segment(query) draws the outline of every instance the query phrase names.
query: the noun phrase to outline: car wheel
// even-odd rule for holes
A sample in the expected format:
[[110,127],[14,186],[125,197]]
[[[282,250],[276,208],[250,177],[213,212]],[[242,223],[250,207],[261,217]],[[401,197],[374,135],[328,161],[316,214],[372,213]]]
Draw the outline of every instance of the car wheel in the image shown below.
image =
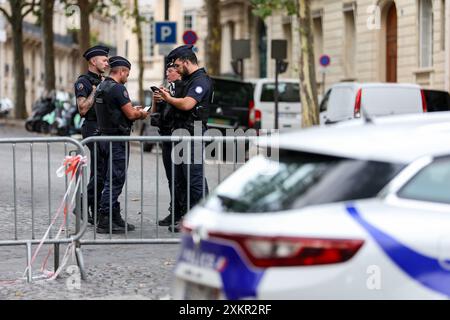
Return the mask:
[[[150,152],[152,151],[155,144],[153,143],[147,142],[143,142],[143,148],[144,152]],[[149,131],[148,124],[144,123],[142,126],[141,131],[140,129],[141,134],[139,135],[144,136],[148,136],[150,135]]]
[[151,152],[153,150],[154,144],[152,143],[144,142],[143,144],[143,148],[144,152]]

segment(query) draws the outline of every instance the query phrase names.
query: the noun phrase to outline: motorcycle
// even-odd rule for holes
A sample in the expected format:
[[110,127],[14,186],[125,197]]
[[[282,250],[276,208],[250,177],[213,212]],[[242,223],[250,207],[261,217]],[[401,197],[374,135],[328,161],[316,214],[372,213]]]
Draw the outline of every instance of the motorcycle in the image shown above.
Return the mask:
[[32,112],[31,116],[27,118],[25,123],[25,127],[27,131],[31,132],[50,133],[50,127],[51,121],[55,119],[51,114],[55,109],[55,95],[52,93],[43,95],[32,105]]

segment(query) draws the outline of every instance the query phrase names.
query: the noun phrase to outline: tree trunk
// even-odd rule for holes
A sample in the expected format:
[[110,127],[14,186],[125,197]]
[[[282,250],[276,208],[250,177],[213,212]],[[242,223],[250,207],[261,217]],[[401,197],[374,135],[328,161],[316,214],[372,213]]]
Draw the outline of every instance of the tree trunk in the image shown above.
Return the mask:
[[14,70],[15,96],[15,117],[19,119],[23,119],[27,117],[26,104],[25,71],[23,53],[23,43],[22,14],[21,9],[22,1],[12,1],[10,0],[12,24],[12,29],[14,60]]
[[208,24],[207,28],[208,32],[206,42],[206,52],[205,56],[207,72],[211,75],[220,75],[221,48],[221,34],[220,11],[220,0],[207,0],[206,3],[206,8],[208,20]]
[[43,35],[43,51],[45,72],[44,75],[44,83],[45,89],[49,92],[55,89],[55,69],[54,60],[55,62],[54,53],[54,41],[53,20],[53,16],[54,0],[41,0],[42,27]]
[[298,0],[298,6],[297,11],[299,26],[299,31],[301,51],[300,58],[300,91],[302,106],[302,127],[308,127],[319,124],[319,113],[317,91],[317,87],[315,67],[314,50],[312,27],[312,19],[310,7],[311,1],[309,0]]
[[[78,35],[79,43],[80,57],[90,46],[90,26],[89,17],[91,13],[89,0],[78,0],[78,5],[80,9],[80,30]],[[81,73],[84,73],[86,68],[86,64],[82,62],[81,67]]]
[[143,48],[143,42],[141,24],[138,4],[139,6],[138,0],[134,0],[134,10],[133,15],[135,19],[135,28],[137,40],[138,48],[138,68],[139,73],[138,77],[139,97],[139,104],[141,105],[145,103],[144,98],[143,80],[144,76],[144,71]]

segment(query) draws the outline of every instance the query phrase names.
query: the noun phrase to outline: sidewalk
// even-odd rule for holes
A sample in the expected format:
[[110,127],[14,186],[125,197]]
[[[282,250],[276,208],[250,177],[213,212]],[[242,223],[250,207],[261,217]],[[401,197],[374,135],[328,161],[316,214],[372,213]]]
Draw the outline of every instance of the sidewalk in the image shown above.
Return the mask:
[[24,128],[25,131],[25,120],[23,119],[15,119],[7,117],[5,118],[0,118],[0,126],[5,126],[20,127]]

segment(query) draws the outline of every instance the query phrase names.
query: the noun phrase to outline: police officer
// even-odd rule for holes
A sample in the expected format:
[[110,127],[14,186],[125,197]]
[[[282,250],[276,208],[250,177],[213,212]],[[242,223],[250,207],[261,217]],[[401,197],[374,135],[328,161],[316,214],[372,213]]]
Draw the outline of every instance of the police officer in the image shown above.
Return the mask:
[[[131,67],[131,63],[126,59],[119,56],[109,58],[109,64],[111,68],[110,75],[100,85],[97,90],[95,98],[95,108],[97,115],[97,120],[99,129],[102,136],[129,136],[131,132],[131,127],[134,120],[144,119],[148,116],[148,112],[144,111],[141,107],[133,107],[131,103],[127,89],[124,85],[127,81]],[[110,223],[110,200],[112,200],[112,233],[124,233],[126,228],[131,231],[136,228],[131,224],[126,225],[120,214],[120,204],[117,199],[121,193],[126,177],[126,169],[128,164],[126,162],[126,146],[125,142],[112,142],[112,153],[110,153],[110,144],[107,142],[100,145],[107,157],[107,169],[105,177],[105,182],[100,202],[99,216],[99,220],[97,228],[97,233],[109,233]],[[112,167],[108,166],[110,162],[109,157],[112,157]],[[110,199],[110,189],[112,194],[112,199]],[[112,174],[112,179],[110,182],[110,174]]]
[[[171,157],[172,149],[172,142],[162,142],[162,158],[168,182],[169,190],[171,197],[169,208],[169,215],[158,222],[159,226],[170,226],[172,222],[172,207],[173,205],[174,219],[177,222],[185,212],[185,208],[182,207],[184,194],[178,194],[174,197],[171,191],[175,191],[175,187],[172,185],[175,181],[175,177],[172,177],[172,168],[174,164]],[[162,100],[157,101],[154,99],[152,106],[152,125],[159,127],[159,134],[162,136],[170,136],[172,132],[174,124],[174,120],[173,116],[174,112],[174,107]],[[166,66],[166,78],[169,84],[169,91],[171,96],[176,97],[180,97],[182,93],[183,85],[180,74],[176,70],[170,61]]]
[[[200,68],[192,45],[184,45],[175,49],[168,55],[168,59],[172,62],[177,72],[181,74],[184,86],[180,97],[172,97],[165,88],[161,88],[159,96],[171,105],[176,108],[174,124],[174,129],[186,129],[192,136],[196,133],[195,126],[199,124],[201,134],[205,133],[208,114],[208,110],[213,91],[212,85],[212,81],[207,74],[204,68]],[[188,192],[184,189],[188,181],[190,182],[189,189],[190,207],[192,207],[200,201],[204,195],[208,194],[208,185],[203,173],[203,151],[202,144],[193,143],[190,149],[191,153],[188,162],[176,166],[175,170],[176,178],[177,194],[185,194]],[[180,225],[178,222],[174,229],[169,225],[169,230],[175,232],[180,232]],[[183,206],[187,207],[186,198]],[[198,159],[200,153],[201,159]]]
[[[99,135],[96,113],[94,107],[94,97],[97,87],[103,79],[102,75],[108,67],[108,61],[109,47],[98,45],[88,49],[82,56],[88,61],[88,72],[79,76],[74,86],[75,88],[76,101],[78,110],[81,116],[84,120],[81,130],[83,139],[93,136]],[[94,143],[89,143],[88,146],[91,155],[90,170],[90,177],[87,190],[88,196],[88,219],[89,223],[93,224],[93,213],[95,205],[95,163],[97,163],[97,204],[100,200],[102,190],[104,183],[104,175],[105,171],[104,158],[99,148],[97,146],[97,157],[95,162],[94,157]]]

